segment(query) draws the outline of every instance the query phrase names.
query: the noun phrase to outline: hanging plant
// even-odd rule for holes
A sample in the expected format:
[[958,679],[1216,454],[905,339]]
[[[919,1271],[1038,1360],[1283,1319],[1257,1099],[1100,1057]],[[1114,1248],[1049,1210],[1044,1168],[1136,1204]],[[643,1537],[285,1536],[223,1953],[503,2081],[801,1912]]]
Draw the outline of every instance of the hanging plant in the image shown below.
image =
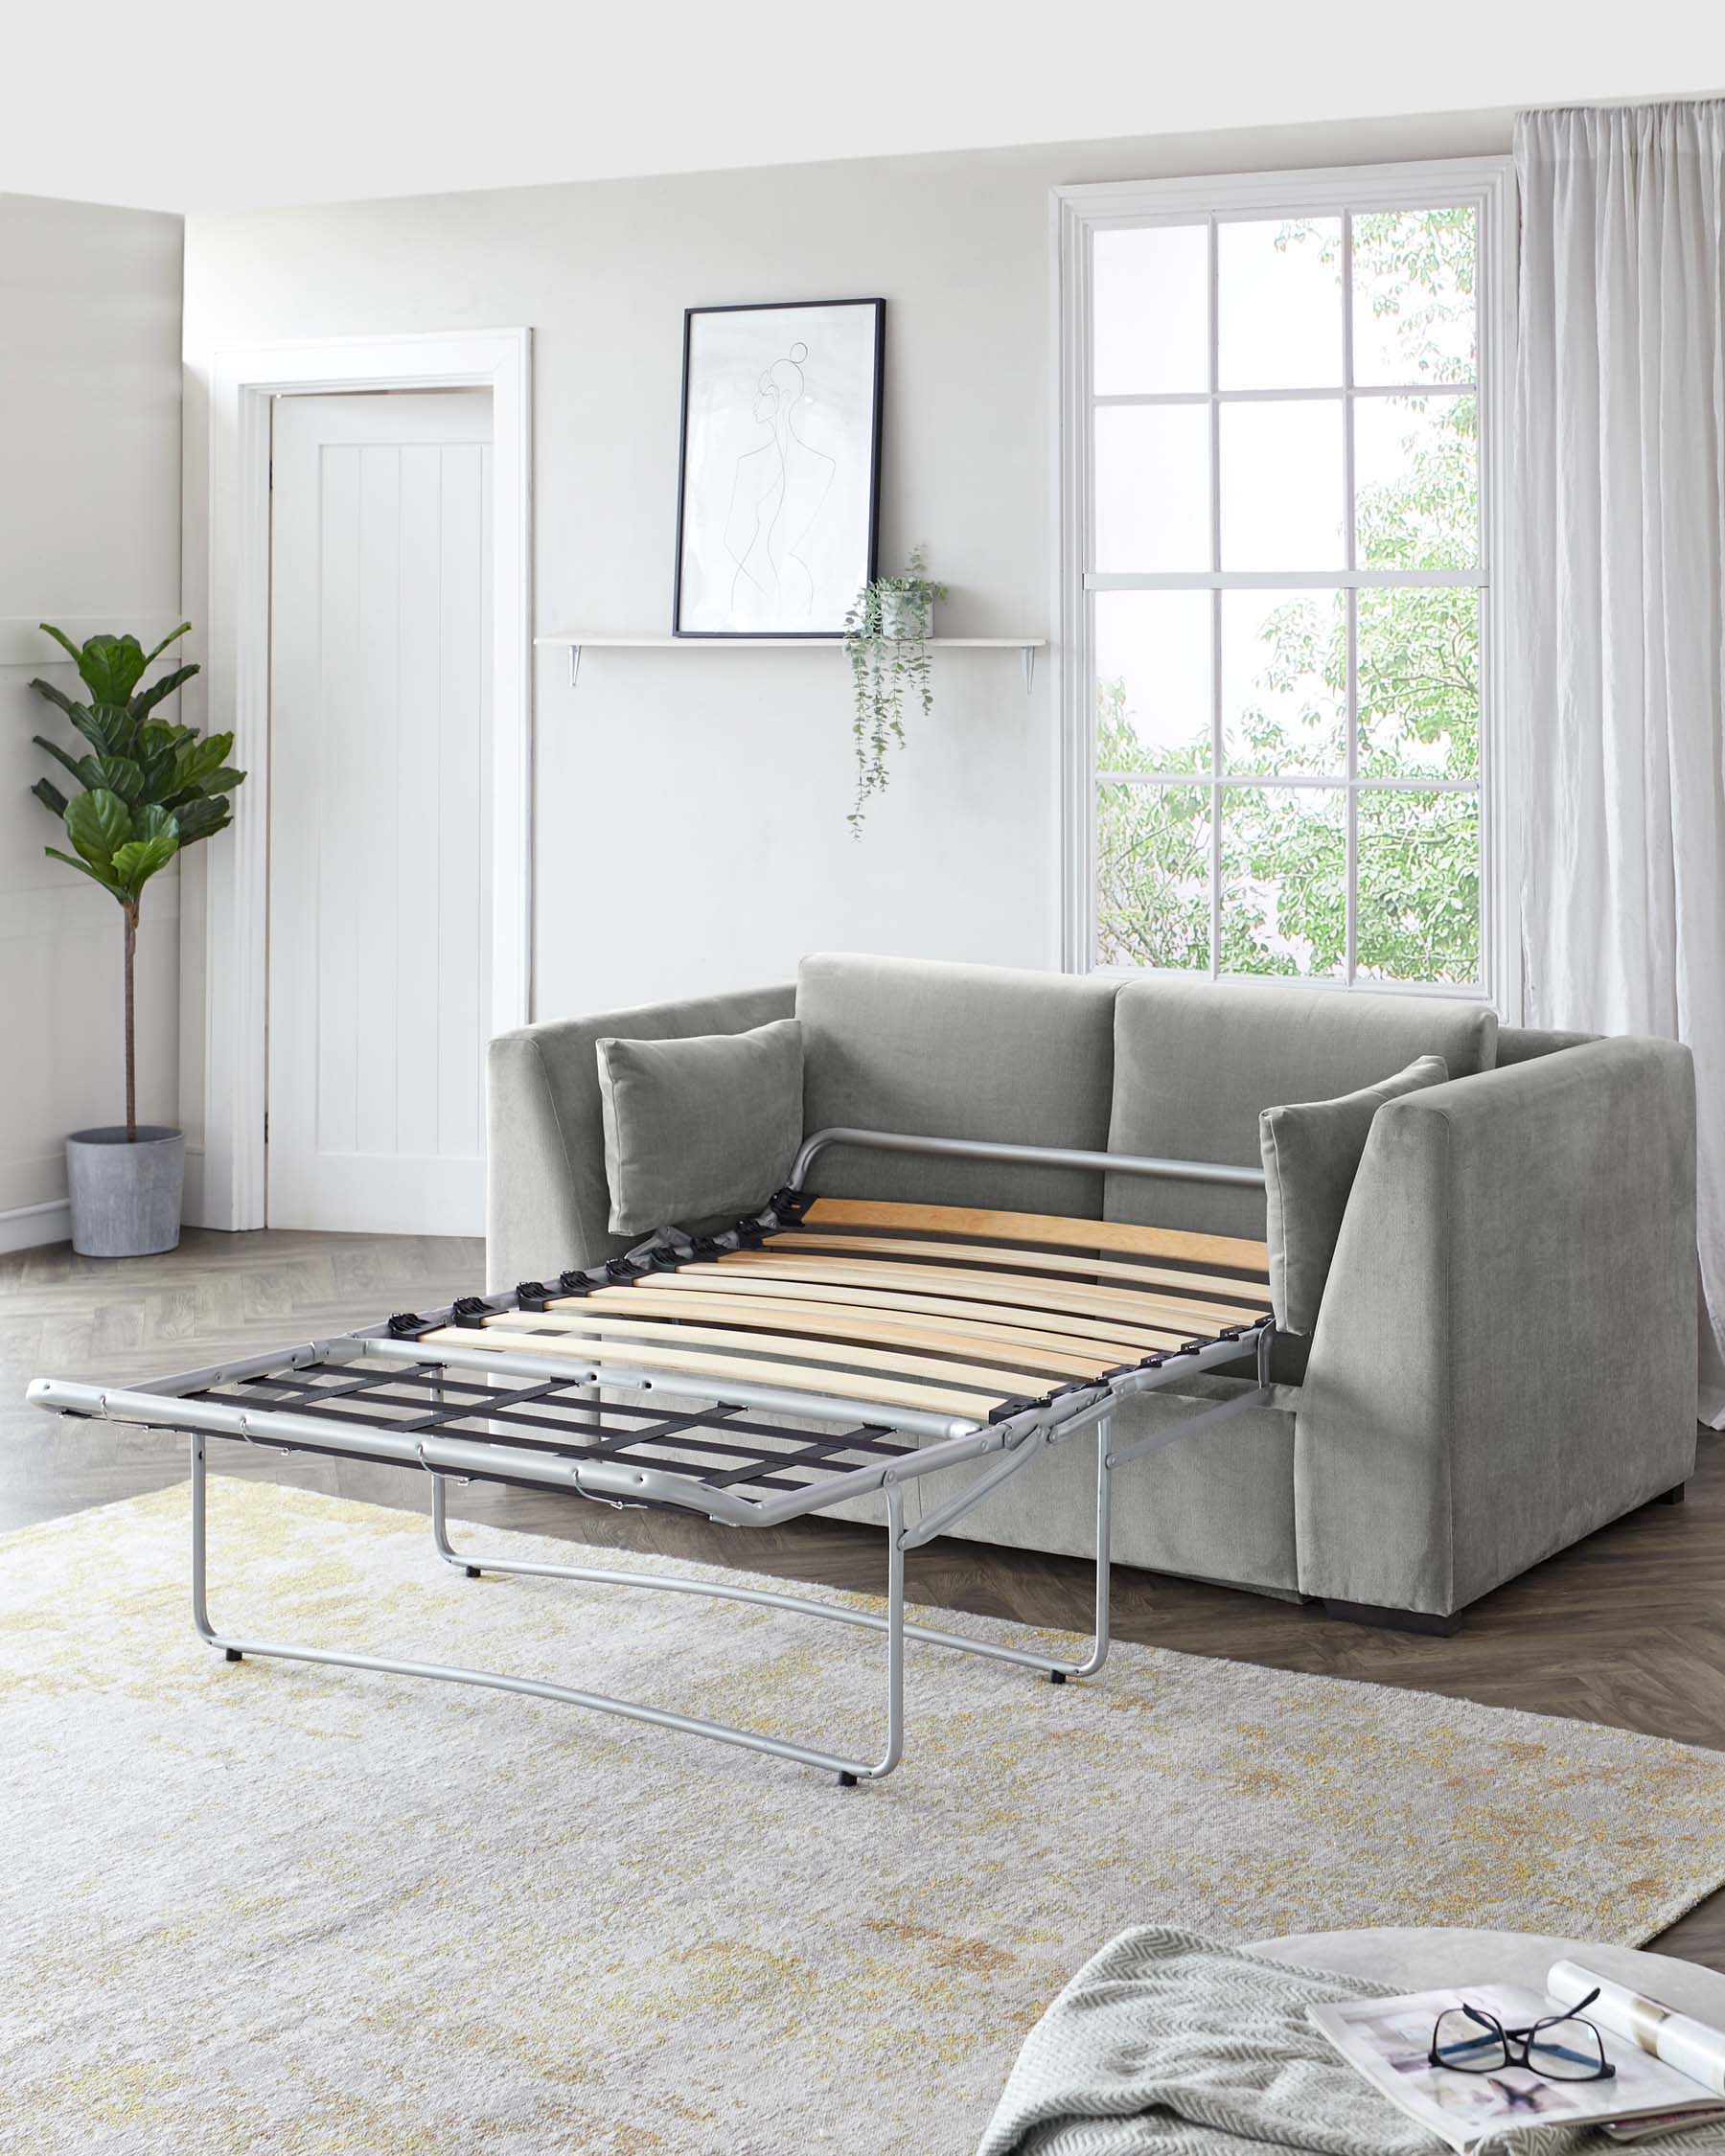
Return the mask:
[[924,548],[913,551],[905,574],[876,580],[862,588],[844,620],[844,646],[853,678],[853,735],[857,767],[857,794],[848,820],[854,837],[861,838],[868,799],[886,790],[888,747],[905,743],[903,710],[908,695],[918,697],[925,720],[932,711],[929,643],[934,602],[947,598],[946,586],[927,579]]

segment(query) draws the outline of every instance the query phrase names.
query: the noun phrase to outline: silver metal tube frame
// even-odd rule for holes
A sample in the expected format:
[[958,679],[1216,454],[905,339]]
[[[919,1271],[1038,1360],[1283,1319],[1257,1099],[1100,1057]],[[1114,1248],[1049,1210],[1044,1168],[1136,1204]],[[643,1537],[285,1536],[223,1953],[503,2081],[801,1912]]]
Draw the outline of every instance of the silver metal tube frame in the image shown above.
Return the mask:
[[1263,1188],[1266,1181],[1262,1168],[1098,1151],[897,1134],[849,1127],[830,1127],[811,1135],[803,1143],[793,1164],[788,1188],[800,1191],[812,1163],[822,1151],[838,1146],[1036,1165],[1078,1168]]

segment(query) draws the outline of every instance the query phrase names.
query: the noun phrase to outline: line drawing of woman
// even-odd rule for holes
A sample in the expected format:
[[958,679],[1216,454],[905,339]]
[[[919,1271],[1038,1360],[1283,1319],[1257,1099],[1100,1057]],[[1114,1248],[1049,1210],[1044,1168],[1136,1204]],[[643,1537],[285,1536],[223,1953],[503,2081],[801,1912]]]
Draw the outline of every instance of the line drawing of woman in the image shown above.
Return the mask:
[[734,614],[742,585],[748,584],[779,619],[811,614],[816,591],[815,579],[803,550],[834,484],[838,460],[814,447],[799,430],[797,412],[808,397],[805,368],[809,346],[799,339],[763,370],[757,380],[752,411],[755,422],[768,430],[766,441],[737,458],[723,530],[724,547],[735,564],[729,602]]

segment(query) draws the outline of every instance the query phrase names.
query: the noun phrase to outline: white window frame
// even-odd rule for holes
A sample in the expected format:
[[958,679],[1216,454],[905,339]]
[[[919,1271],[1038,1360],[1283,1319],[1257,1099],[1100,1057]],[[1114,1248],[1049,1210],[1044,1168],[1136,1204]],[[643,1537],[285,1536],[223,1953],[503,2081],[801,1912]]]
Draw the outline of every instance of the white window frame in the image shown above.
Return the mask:
[[[1094,742],[1091,595],[1093,591],[1212,584],[1339,587],[1465,581],[1482,590],[1480,754],[1483,981],[1471,987],[1300,977],[1314,989],[1480,997],[1513,1022],[1522,1011],[1517,861],[1517,743],[1505,719],[1505,566],[1510,558],[1506,439],[1516,298],[1513,160],[1498,156],[1152,181],[1065,186],[1052,189],[1052,309],[1058,389],[1054,450],[1060,518],[1055,610],[1061,719],[1061,898],[1064,969],[1132,976],[1138,969],[1095,965]],[[1477,391],[1480,438],[1481,550],[1478,569],[1463,580],[1348,568],[1320,575],[1120,575],[1087,573],[1092,519],[1091,244],[1097,230],[1153,222],[1190,223],[1202,218],[1291,218],[1459,205],[1475,208],[1479,248]],[[1288,981],[1287,975],[1226,975],[1229,980]]]

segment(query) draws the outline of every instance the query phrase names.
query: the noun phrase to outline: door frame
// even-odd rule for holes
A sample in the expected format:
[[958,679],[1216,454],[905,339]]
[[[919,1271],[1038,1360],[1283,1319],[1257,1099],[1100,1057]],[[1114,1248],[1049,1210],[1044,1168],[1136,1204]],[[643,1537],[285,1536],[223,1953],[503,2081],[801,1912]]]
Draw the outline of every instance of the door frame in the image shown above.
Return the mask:
[[233,761],[249,774],[236,793],[228,842],[207,849],[202,958],[205,983],[203,1098],[184,1119],[203,1127],[202,1224],[240,1230],[264,1226],[268,901],[270,616],[270,452],[272,401],[277,396],[477,386],[492,392],[494,577],[491,698],[492,842],[491,1033],[523,1025],[531,1020],[532,859],[531,330],[526,328],[309,340],[219,349],[211,356],[208,710],[235,734]]

